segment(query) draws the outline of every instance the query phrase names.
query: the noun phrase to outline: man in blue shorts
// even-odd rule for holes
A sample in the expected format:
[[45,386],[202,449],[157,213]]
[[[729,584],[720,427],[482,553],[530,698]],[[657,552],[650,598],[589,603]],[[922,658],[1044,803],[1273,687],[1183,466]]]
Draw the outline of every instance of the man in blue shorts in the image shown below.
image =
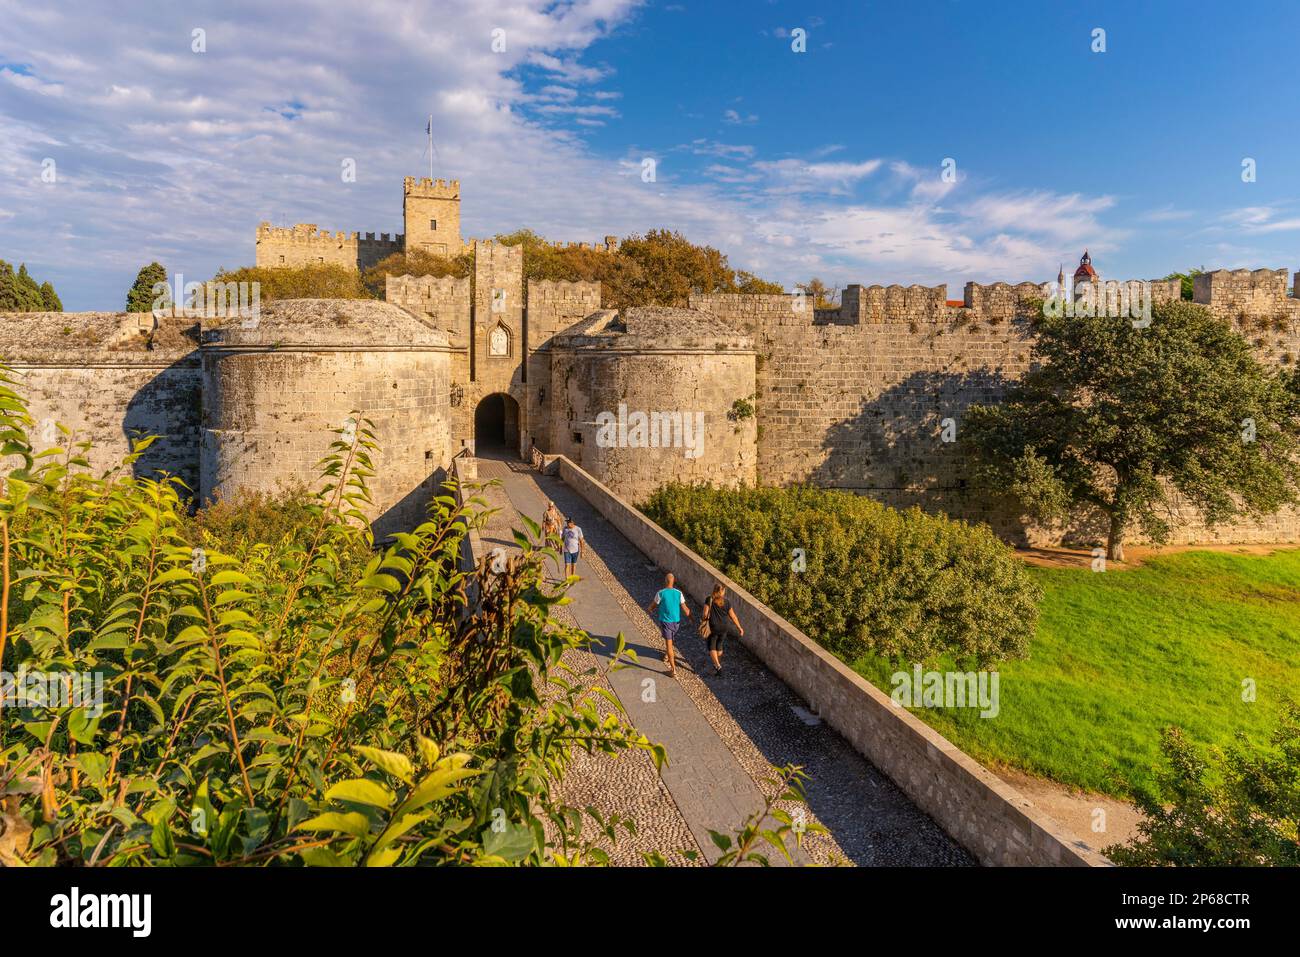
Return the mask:
[[675,659],[674,640],[681,623],[683,611],[688,619],[691,613],[683,593],[675,587],[675,576],[669,572],[665,578],[665,587],[658,592],[647,609],[658,624],[666,645],[665,661],[671,676],[675,676]]
[[584,545],[584,536],[581,528],[577,526],[573,519],[569,517],[561,534],[566,576],[576,575],[576,566]]

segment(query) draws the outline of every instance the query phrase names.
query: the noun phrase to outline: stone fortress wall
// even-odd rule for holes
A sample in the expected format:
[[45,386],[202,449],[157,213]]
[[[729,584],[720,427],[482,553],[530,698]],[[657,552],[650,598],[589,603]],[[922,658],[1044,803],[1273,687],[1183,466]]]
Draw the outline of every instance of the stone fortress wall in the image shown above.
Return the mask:
[[405,251],[404,237],[400,234],[390,237],[388,233],[352,233],[322,231],[314,224],[297,224],[291,227],[277,227],[264,221],[257,228],[254,263],[259,267],[296,267],[319,264],[331,264],[353,269],[366,269],[390,255]]
[[[1010,383],[1028,371],[1032,340],[1030,300],[1048,297],[1056,290],[1051,284],[966,284],[961,305],[949,304],[945,286],[847,287],[839,310],[812,312],[801,296],[693,296],[691,306],[714,314],[754,335],[757,352],[758,472],[761,481],[779,484],[804,483],[855,491],[899,507],[914,505],[988,523],[1009,539],[1031,544],[1095,542],[1097,529],[1086,524],[1069,530],[1027,527],[1018,516],[997,508],[967,485],[967,469],[958,444],[942,441],[942,421],[950,417],[959,432],[963,413],[971,404],[997,402]],[[1286,270],[1221,270],[1195,278],[1195,300],[1245,334],[1263,361],[1291,364],[1300,356],[1300,299],[1287,295]],[[1300,515],[1289,509],[1261,522],[1206,528],[1182,505],[1173,542],[1300,542]],[[1178,281],[1152,281],[1154,302],[1179,297]]]
[[[0,319],[0,356],[14,367],[40,430],[59,420],[96,444],[90,459],[98,471],[119,464],[135,431],[162,435],[135,470],[175,474],[199,495],[272,488],[278,479],[312,481],[317,460],[351,408],[373,419],[387,452],[374,518],[420,497],[456,454],[495,439],[527,457],[533,449],[566,455],[618,492],[637,501],[661,481],[808,483],[863,493],[898,507],[913,504],[984,522],[1018,542],[1096,541],[1095,528],[1033,529],[971,488],[958,444],[942,441],[944,419],[960,431],[963,414],[972,403],[996,402],[1029,365],[1033,337],[1029,300],[1053,295],[1047,284],[967,284],[960,302],[949,301],[946,286],[848,286],[837,309],[813,309],[805,297],[789,295],[696,295],[687,310],[602,311],[599,283],[524,280],[521,248],[459,237],[459,183],[407,179],[408,232],[373,250],[375,257],[410,238],[417,219],[429,219],[424,236],[472,256],[469,277],[388,276],[385,303],[322,300],[265,306],[261,329],[217,322],[105,313],[9,316]],[[1218,271],[1195,278],[1195,300],[1242,332],[1264,361],[1289,364],[1300,358],[1300,298],[1289,295],[1285,270]],[[704,453],[688,459],[679,445],[629,442],[611,447],[598,442],[600,413],[617,414],[621,403],[629,413],[704,413],[706,421]],[[1205,529],[1184,511],[1174,542],[1300,542],[1300,516],[1288,510],[1261,522]],[[285,240],[306,256],[329,236],[300,225]],[[1152,282],[1154,300],[1178,297],[1177,281]],[[337,263],[349,264],[351,240],[336,233]],[[265,224],[258,229],[258,264],[267,255]]]

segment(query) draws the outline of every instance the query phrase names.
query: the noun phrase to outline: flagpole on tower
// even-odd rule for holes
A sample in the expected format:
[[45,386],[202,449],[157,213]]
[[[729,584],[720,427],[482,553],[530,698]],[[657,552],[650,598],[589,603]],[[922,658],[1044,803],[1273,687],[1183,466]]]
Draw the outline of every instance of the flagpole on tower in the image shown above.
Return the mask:
[[428,136],[429,159],[430,167],[430,180],[433,179],[434,158],[433,151],[432,128],[432,122],[433,116],[430,114],[428,118],[428,122],[426,131]]

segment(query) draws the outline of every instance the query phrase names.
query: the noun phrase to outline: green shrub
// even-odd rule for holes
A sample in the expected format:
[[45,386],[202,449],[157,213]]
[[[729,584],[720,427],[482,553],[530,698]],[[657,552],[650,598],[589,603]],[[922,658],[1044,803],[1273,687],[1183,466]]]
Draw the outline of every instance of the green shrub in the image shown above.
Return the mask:
[[322,463],[323,489],[300,497],[278,520],[268,499],[241,513],[232,503],[190,520],[174,482],[133,478],[129,467],[102,478],[90,473],[83,446],[35,452],[28,441],[29,415],[0,370],[0,593],[0,673],[99,675],[103,702],[19,696],[10,682],[0,706],[0,865],[368,864],[603,862],[596,839],[612,839],[632,823],[565,806],[555,791],[575,749],[663,753],[620,718],[599,712],[591,680],[558,664],[564,651],[588,644],[587,636],[550,616],[564,591],[547,587],[534,528],[504,573],[458,570],[461,539],[479,513],[444,494],[432,503],[429,520],[377,554],[362,514],[375,446],[369,427],[336,437]]
[[1013,552],[987,529],[912,509],[900,512],[855,494],[803,487],[722,489],[674,484],[659,489],[643,507],[648,516],[816,640],[850,662],[869,651],[897,660],[922,661],[944,653],[982,665],[1009,658],[1024,657],[1036,623],[1040,591]]
[[1108,847],[1105,852],[1115,863],[1130,866],[1300,866],[1300,708],[1289,702],[1282,709],[1270,751],[1254,747],[1243,733],[1238,733],[1236,746],[1212,749],[1203,756],[1176,727],[1166,729],[1161,740],[1164,765],[1158,776],[1158,789],[1135,788],[1137,804],[1143,815],[1136,837],[1127,844]]

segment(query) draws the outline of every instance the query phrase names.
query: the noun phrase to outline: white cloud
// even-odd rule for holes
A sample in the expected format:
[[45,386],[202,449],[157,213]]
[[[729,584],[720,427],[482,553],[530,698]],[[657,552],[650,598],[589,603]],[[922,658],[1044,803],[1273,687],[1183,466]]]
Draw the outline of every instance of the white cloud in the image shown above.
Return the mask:
[[696,139],[687,147],[694,155],[718,157],[723,158],[748,159],[754,156],[756,151],[754,146],[743,144],[726,144],[704,139]]
[[853,184],[875,173],[882,166],[882,161],[878,159],[855,162],[809,162],[794,158],[772,161],[759,161],[754,163],[754,169],[772,178],[775,192],[843,194],[848,192]]
[[1276,208],[1258,206],[1241,208],[1227,213],[1222,217],[1226,223],[1247,233],[1270,233],[1300,230],[1300,218],[1274,219],[1280,213]]
[[[879,175],[885,160],[857,155],[840,144],[811,147],[801,156],[762,156],[755,145],[701,139],[631,146],[611,158],[592,153],[583,132],[617,116],[619,73],[592,57],[591,46],[635,15],[634,0],[514,0],[461,4],[372,0],[363,19],[346,5],[290,0],[248,20],[215,6],[209,17],[130,2],[94,26],[78,12],[0,0],[4,50],[23,50],[24,72],[0,69],[0,211],[0,257],[35,265],[34,274],[53,278],[71,308],[117,308],[138,266],[155,258],[193,278],[253,261],[253,231],[259,220],[315,222],[331,230],[400,232],[402,176],[429,174],[424,131],[427,114],[434,114],[435,175],[462,181],[462,231],[467,238],[528,226],[556,239],[585,240],[667,226],[727,251],[733,264],[787,284],[814,274],[864,282],[1047,278],[1078,240],[1097,250],[1120,236],[1102,222],[1114,199],[1046,192],[974,195],[935,185],[939,172],[895,161],[893,179]],[[190,53],[189,29],[207,19],[208,54]],[[641,156],[660,157],[656,183],[641,182]],[[41,183],[41,158],[58,160],[59,182]],[[343,183],[338,170],[347,157],[356,160],[357,183]],[[506,30],[507,52],[491,52],[491,30]]]
[[[1085,240],[1106,231],[1097,219],[1098,214],[1113,207],[1116,201],[1110,196],[1087,197],[1077,193],[1062,194],[1039,190],[1033,191],[981,196],[964,205],[962,212],[966,217],[977,220],[994,229],[1012,229],[1028,233],[1048,236],[1061,241]],[[1113,229],[1108,231],[1112,239],[1120,235]]]

